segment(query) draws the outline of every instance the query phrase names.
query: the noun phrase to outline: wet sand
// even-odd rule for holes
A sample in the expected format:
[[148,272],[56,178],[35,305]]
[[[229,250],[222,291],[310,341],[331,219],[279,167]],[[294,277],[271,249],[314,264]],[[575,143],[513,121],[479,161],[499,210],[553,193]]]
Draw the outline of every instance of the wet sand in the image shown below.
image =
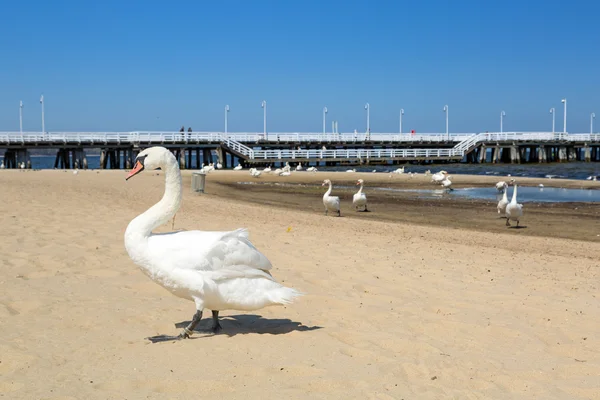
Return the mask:
[[[214,196],[310,213],[324,213],[322,196],[326,189],[320,185],[324,179],[331,179],[335,187],[331,194],[340,196],[342,205],[342,217],[398,223],[403,223],[500,233],[509,231],[513,235],[564,238],[600,242],[600,203],[569,202],[561,203],[525,203],[521,229],[505,227],[505,220],[497,212],[497,201],[462,198],[446,193],[435,199],[424,198],[416,192],[381,191],[374,188],[405,189],[441,189],[439,185],[431,183],[431,177],[420,173],[414,176],[378,173],[320,172],[315,173],[299,172],[283,178],[272,174],[264,174],[257,178],[251,177],[247,171],[214,171],[207,175],[206,196]],[[540,184],[549,187],[580,189],[600,189],[600,182],[560,179],[518,178],[518,185],[536,187]],[[452,175],[454,188],[475,187],[493,187],[500,180],[510,181],[510,177],[499,177],[468,175]],[[357,190],[356,179],[364,179],[370,213],[358,212],[352,207],[352,196]]]
[[[146,171],[125,183],[125,171],[39,171],[0,171],[0,398],[13,399],[286,399],[518,399],[575,400],[600,398],[600,339],[599,266],[600,242],[557,238],[567,234],[542,223],[549,219],[573,227],[572,236],[582,235],[577,226],[586,224],[589,237],[598,234],[593,209],[568,210],[568,206],[525,211],[525,229],[506,229],[492,210],[471,202],[443,201],[426,206],[408,198],[397,201],[373,196],[371,213],[353,213],[345,203],[343,218],[324,217],[321,202],[322,187],[288,191],[236,188],[248,173],[218,172],[209,174],[205,196],[190,192],[190,171],[184,172],[184,199],[175,221],[175,229],[227,230],[248,227],[252,242],[272,261],[274,278],[306,294],[293,304],[250,312],[222,311],[222,334],[207,333],[211,318],[206,317],[190,340],[152,344],[144,338],[160,334],[177,334],[195,312],[193,303],[174,296],[151,281],[127,256],[122,237],[129,222],[161,198],[165,180],[160,172]],[[337,179],[330,175],[296,175],[289,178],[315,183],[325,178],[351,182],[358,174]],[[170,222],[156,232],[171,231]]]

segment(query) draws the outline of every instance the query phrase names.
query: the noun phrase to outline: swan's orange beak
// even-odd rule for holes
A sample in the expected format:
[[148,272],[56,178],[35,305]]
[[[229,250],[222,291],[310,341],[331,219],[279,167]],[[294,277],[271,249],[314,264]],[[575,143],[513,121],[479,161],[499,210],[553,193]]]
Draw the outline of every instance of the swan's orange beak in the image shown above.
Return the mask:
[[143,164],[138,160],[137,160],[135,165],[134,167],[127,176],[126,179],[127,180],[141,172],[144,168]]

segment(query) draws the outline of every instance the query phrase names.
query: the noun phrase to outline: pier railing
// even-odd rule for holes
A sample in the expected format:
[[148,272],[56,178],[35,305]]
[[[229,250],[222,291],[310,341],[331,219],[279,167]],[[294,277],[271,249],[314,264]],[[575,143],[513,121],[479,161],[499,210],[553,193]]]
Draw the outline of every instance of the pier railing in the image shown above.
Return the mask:
[[[206,143],[221,144],[244,157],[257,160],[284,159],[329,159],[410,158],[461,158],[474,147],[483,142],[487,143],[512,141],[517,142],[535,141],[540,142],[600,142],[600,134],[575,134],[552,132],[492,132],[473,134],[453,134],[448,137],[444,134],[396,134],[374,133],[369,135],[353,133],[336,134],[308,133],[269,133],[266,139],[263,133],[184,132],[135,131],[125,132],[0,132],[0,144],[13,145],[26,145],[43,144],[73,146],[84,145],[158,145],[173,144],[180,145]],[[327,149],[326,145],[322,150],[308,149],[288,150],[253,149],[246,144],[260,144],[265,142],[275,141],[313,143],[340,142],[412,142],[416,143],[431,142],[445,143],[452,142],[457,143],[451,148],[425,149]]]

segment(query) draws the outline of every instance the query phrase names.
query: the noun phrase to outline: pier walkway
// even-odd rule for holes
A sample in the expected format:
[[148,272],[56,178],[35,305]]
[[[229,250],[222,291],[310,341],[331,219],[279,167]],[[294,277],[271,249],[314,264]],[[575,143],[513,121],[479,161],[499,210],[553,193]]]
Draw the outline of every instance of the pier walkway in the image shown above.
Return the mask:
[[425,162],[465,160],[469,162],[487,162],[491,158],[491,162],[537,162],[577,160],[584,161],[598,161],[600,157],[600,134],[578,134],[543,132],[464,133],[458,134],[424,134],[344,133],[340,134],[304,133],[270,133],[266,136],[260,133],[186,132],[134,132],[0,132],[0,148],[5,148],[4,163],[7,168],[17,168],[23,164],[30,165],[28,151],[34,149],[57,149],[56,166],[67,168],[72,165],[85,168],[85,149],[97,148],[102,150],[101,165],[105,168],[107,161],[113,168],[130,167],[136,153],[149,146],[159,145],[172,149],[183,167],[192,167],[192,152],[196,152],[196,166],[200,167],[200,151],[205,162],[212,159],[212,151],[216,151],[218,160],[226,165],[228,153],[236,157],[244,164],[272,164],[285,162],[324,163],[331,165],[338,163],[370,164],[413,161]]

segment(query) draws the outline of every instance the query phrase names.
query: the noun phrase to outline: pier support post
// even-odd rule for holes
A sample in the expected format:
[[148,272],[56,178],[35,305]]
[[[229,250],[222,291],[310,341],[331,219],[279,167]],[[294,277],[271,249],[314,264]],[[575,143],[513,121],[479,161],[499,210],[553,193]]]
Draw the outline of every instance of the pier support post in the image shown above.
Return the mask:
[[569,147],[568,150],[568,161],[576,161],[577,159],[577,152],[575,148],[576,147]]
[[492,151],[492,163],[498,163],[500,156],[500,150],[501,150],[499,146],[495,146]]
[[591,149],[589,145],[587,144],[585,144],[584,149],[584,161],[587,162],[591,162]]
[[480,148],[479,155],[479,163],[485,163],[487,160],[487,156],[486,158],[487,152],[487,147],[484,145],[483,144]]
[[563,146],[562,145],[559,149],[558,154],[559,162],[564,162],[568,161],[567,148]]
[[514,145],[510,147],[510,161],[512,164],[517,163],[517,164],[520,163],[520,155],[518,146],[517,146]]
[[546,163],[547,161],[547,151],[545,146],[539,146],[538,149],[538,162],[542,163]]

